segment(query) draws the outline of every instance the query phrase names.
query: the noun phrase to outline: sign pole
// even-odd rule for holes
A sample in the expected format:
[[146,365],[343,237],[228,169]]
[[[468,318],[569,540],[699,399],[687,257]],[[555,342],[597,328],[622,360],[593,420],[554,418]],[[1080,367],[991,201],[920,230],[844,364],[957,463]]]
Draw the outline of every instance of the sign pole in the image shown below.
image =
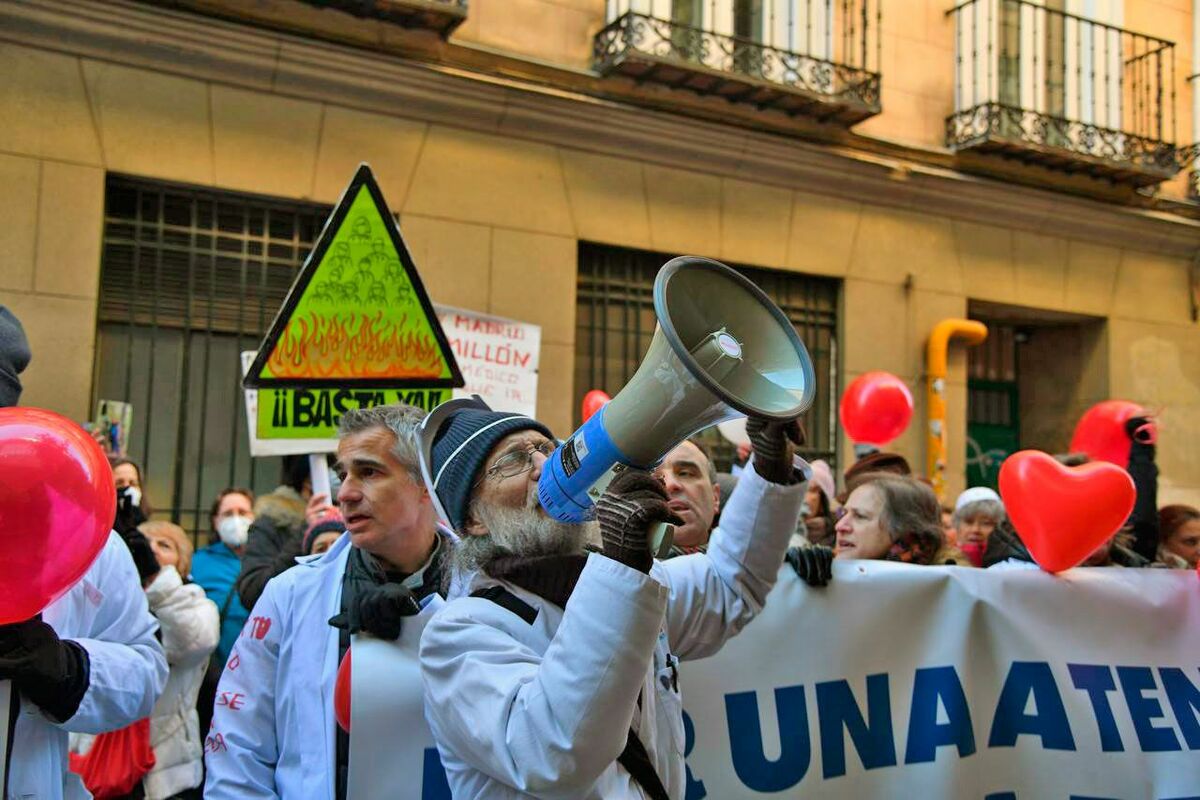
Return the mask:
[[332,504],[334,499],[330,495],[331,488],[328,467],[325,454],[308,454],[309,461],[312,495],[325,494],[327,504]]

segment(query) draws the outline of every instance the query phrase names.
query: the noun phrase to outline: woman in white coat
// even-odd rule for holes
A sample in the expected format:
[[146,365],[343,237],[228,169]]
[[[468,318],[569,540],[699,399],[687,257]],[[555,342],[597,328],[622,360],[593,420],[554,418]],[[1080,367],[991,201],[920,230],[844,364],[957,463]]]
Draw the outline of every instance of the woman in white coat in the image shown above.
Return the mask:
[[169,667],[167,684],[151,715],[151,745],[157,761],[143,781],[146,800],[159,800],[176,796],[189,790],[198,790],[203,784],[202,739],[196,707],[197,696],[209,659],[219,640],[219,611],[200,586],[183,582],[182,576],[189,575],[193,548],[189,539],[181,528],[169,522],[146,522],[138,528],[148,538],[162,569],[145,589],[150,610],[158,619],[162,629],[162,641]]

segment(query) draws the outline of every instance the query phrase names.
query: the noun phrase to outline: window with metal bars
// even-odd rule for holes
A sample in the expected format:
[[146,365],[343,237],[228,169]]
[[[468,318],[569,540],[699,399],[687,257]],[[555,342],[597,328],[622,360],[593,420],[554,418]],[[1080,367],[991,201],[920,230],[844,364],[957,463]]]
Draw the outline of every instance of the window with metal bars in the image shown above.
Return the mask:
[[[583,242],[579,245],[576,332],[575,402],[576,424],[580,424],[582,396],[593,388],[615,395],[632,377],[650,344],[656,325],[653,303],[653,283],[658,270],[671,256]],[[839,281],[829,279],[730,264],[764,290],[791,320],[813,359],[818,391],[813,405],[802,419],[809,439],[802,453],[807,459],[824,458],[836,469],[835,415],[837,392],[837,334]],[[735,456],[735,449],[713,428],[699,436],[709,445],[719,469],[728,470]]]
[[98,322],[97,353],[93,383],[94,398],[121,400],[134,405],[128,455],[140,463],[157,518],[170,518],[201,539],[211,526],[206,515],[218,491],[229,486],[246,486],[257,492],[269,491],[279,484],[279,459],[250,458],[238,352],[257,349],[330,210],[324,206],[112,176],[107,179]]

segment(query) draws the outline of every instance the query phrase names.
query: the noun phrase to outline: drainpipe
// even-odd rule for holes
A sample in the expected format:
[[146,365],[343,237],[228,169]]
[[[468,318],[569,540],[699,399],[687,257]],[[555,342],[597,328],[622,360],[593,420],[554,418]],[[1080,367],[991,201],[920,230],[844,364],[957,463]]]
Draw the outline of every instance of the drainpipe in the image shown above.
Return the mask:
[[947,442],[946,425],[945,381],[947,373],[947,358],[949,343],[952,338],[962,339],[968,346],[981,343],[987,336],[987,327],[981,322],[963,319],[947,318],[936,324],[930,336],[927,347],[927,472],[939,501],[944,499]]

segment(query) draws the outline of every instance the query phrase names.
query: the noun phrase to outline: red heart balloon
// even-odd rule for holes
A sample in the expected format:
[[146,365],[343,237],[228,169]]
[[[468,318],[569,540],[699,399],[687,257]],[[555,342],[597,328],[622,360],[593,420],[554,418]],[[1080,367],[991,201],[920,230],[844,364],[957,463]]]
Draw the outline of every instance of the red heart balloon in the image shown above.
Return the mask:
[[76,583],[99,555],[109,536],[115,516],[116,500],[112,471],[104,454],[92,437],[72,420],[42,409],[19,407],[0,409],[0,624],[22,621],[36,615]]
[[351,715],[351,650],[347,650],[339,666],[336,677],[334,693],[334,712],[336,722],[346,733],[350,733]]
[[1109,400],[1094,405],[1081,417],[1075,428],[1069,448],[1072,453],[1086,453],[1091,459],[1106,461],[1125,469],[1128,463],[1131,447],[1131,440],[1125,430],[1125,423],[1128,419],[1148,415],[1144,408],[1132,402],[1116,400]]
[[872,371],[859,376],[848,386],[841,399],[839,413],[842,424],[851,440],[857,443],[883,445],[898,437],[907,428],[913,413],[913,397],[907,385],[897,376],[881,371]]
[[1136,488],[1130,475],[1123,469],[1107,462],[1092,462],[1069,469],[1041,451],[1026,450],[1012,454],[1002,464],[999,475],[999,491],[1009,517],[1031,555],[1044,570],[1055,573],[1077,566],[1122,527],[1132,511],[1136,497]]
[[610,396],[602,390],[594,389],[586,393],[582,402],[582,415],[585,422],[611,400]]

